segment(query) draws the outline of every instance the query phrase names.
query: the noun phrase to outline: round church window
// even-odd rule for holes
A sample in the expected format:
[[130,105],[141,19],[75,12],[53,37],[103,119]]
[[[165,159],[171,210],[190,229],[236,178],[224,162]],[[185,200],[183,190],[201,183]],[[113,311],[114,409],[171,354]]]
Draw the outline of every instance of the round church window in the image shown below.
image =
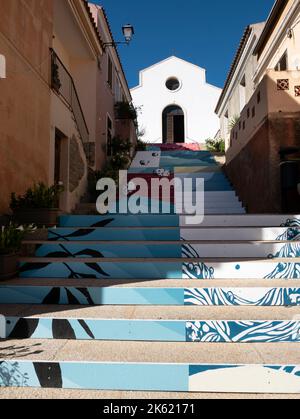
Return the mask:
[[170,91],[174,91],[178,90],[180,86],[180,82],[177,78],[173,77],[171,78],[169,78],[166,82],[166,86]]

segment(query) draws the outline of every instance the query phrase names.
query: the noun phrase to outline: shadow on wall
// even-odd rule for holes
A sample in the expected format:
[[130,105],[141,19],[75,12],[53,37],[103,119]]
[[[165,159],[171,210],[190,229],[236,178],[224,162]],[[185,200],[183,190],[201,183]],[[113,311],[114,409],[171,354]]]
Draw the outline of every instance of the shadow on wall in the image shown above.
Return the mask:
[[[277,81],[267,75],[264,81],[268,86],[265,91],[261,83],[251,100],[244,109],[240,119],[232,132],[231,141],[231,147],[227,155],[226,172],[236,191],[249,213],[267,213],[300,212],[300,197],[297,186],[300,181],[300,112],[299,107],[300,87],[295,84],[295,79],[287,79],[288,72],[283,73],[277,73]],[[247,133],[247,127],[253,123],[252,132]],[[267,98],[259,96],[266,92]],[[253,125],[254,117],[258,120]],[[300,85],[300,73],[298,79]]]

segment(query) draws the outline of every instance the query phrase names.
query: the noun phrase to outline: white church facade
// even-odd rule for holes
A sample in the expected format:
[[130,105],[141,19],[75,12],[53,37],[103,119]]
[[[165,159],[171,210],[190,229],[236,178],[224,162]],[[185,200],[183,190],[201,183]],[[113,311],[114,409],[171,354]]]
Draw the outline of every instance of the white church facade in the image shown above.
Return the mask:
[[204,143],[207,138],[214,138],[219,129],[219,120],[214,111],[221,93],[220,89],[206,82],[206,70],[179,58],[173,56],[150,67],[140,72],[140,84],[131,90],[134,106],[138,108],[138,120],[140,129],[145,132],[143,139],[150,143]]

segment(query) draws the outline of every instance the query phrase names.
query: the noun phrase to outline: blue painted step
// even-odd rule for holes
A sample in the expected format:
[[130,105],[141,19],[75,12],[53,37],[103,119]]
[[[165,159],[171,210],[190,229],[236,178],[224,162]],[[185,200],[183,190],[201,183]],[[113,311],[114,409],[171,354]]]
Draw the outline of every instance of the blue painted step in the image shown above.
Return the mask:
[[70,389],[149,391],[178,392],[253,393],[289,394],[300,393],[300,365],[290,365],[284,364],[280,365],[202,364],[162,364],[104,363],[39,361],[39,362],[16,360],[12,359],[8,361],[0,361],[0,387],[65,388]]
[[180,217],[177,215],[172,215],[168,214],[169,215],[108,215],[104,216],[98,215],[93,216],[75,215],[67,215],[59,217],[59,225],[62,227],[92,227],[96,228],[107,227],[173,227],[179,227],[179,223]]
[[300,262],[296,259],[275,260],[257,261],[241,261],[237,260],[233,261],[208,261],[197,262],[193,261],[187,262],[176,261],[170,262],[164,262],[157,260],[123,261],[109,262],[99,259],[79,259],[75,262],[72,258],[61,259],[61,261],[53,261],[50,259],[24,259],[28,262],[22,262],[20,268],[20,278],[69,278],[84,279],[88,278],[105,279],[163,279],[260,279],[300,279]]
[[275,259],[296,258],[300,258],[300,242],[296,241],[290,242],[248,242],[238,243],[226,242],[204,243],[192,243],[184,241],[165,243],[160,242],[156,243],[134,243],[130,242],[110,243],[95,243],[91,242],[67,243],[54,243],[50,242],[36,245],[35,256],[43,258],[131,258],[200,258],[209,258],[213,255],[216,258],[264,258]]
[[159,230],[154,228],[150,229],[139,229],[125,228],[121,229],[105,228],[92,229],[61,228],[57,229],[48,229],[48,239],[55,241],[180,241],[180,229],[178,228]]
[[89,306],[100,305],[173,306],[300,306],[300,288],[213,288],[129,288],[107,287],[87,287],[83,285],[82,287],[50,286],[18,286],[0,286],[0,304],[27,304],[34,305],[38,304],[55,305],[91,305]]
[[52,318],[30,318],[6,317],[6,339],[51,339],[84,340],[125,341],[189,342],[224,343],[272,343],[279,342],[300,343],[300,321],[195,321],[146,320],[122,320],[98,319]]

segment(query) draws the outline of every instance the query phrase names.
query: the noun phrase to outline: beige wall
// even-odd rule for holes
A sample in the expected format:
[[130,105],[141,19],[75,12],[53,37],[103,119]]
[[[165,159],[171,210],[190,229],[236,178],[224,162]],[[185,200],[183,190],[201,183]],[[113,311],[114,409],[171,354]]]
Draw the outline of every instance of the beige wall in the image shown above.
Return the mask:
[[[299,49],[300,42],[300,4],[299,0],[289,0],[289,1],[273,31],[259,58],[257,70],[255,74],[254,81],[259,84],[267,69],[274,69],[276,65],[286,50],[288,51],[288,66],[289,70],[300,70],[300,47]],[[287,36],[287,32],[291,27],[293,35],[291,39]]]
[[52,42],[52,0],[34,0],[35,7],[29,2],[25,0],[0,0],[1,17],[0,22],[0,53],[6,57],[7,69],[7,78],[0,81],[0,183],[1,187],[0,202],[0,213],[7,212],[11,192],[22,193],[35,182],[40,181],[49,182],[50,124],[50,91],[48,86],[50,63],[49,49]]
[[[252,97],[243,111],[237,124],[231,133],[231,147],[227,150],[226,157],[227,164],[245,147],[265,121],[268,115],[277,115],[277,117],[288,115],[297,114],[300,108],[300,97],[295,95],[295,87],[300,85],[300,71],[293,71],[279,72],[272,70],[268,70]],[[278,90],[277,83],[279,79],[289,80],[289,90]],[[255,113],[252,117],[252,109],[255,109]],[[260,101],[258,104],[258,94],[260,97]],[[245,130],[243,125],[245,122]]]
[[[252,32],[246,45],[238,67],[235,72],[232,82],[228,85],[228,91],[221,105],[219,113],[220,123],[221,137],[225,139],[226,149],[229,149],[230,137],[230,131],[228,125],[233,118],[238,117],[252,96],[255,88],[253,80],[253,76],[255,72],[257,63],[257,57],[252,54],[257,40],[263,29],[264,23],[252,25],[251,28]],[[245,87],[241,86],[241,81],[245,81]]]

